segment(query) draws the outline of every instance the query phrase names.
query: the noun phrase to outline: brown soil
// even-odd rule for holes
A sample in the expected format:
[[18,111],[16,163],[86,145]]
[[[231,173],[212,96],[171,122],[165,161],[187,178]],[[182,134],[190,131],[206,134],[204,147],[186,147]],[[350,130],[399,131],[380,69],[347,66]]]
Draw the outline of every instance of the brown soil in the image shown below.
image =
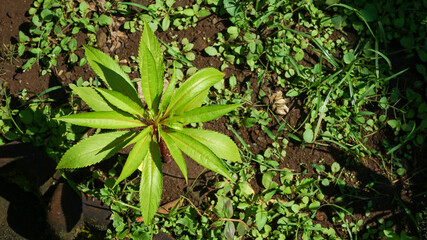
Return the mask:
[[[398,196],[410,210],[419,209],[415,198],[411,198],[415,193],[410,188],[405,177],[391,183],[385,175],[379,159],[367,157],[363,159],[355,159],[334,146],[322,147],[308,145],[304,147],[298,142],[291,141],[286,148],[286,157],[280,161],[279,167],[291,169],[298,173],[306,169],[308,176],[315,176],[316,172],[310,163],[329,166],[336,161],[346,167],[353,177],[347,177],[348,187],[347,192],[353,192],[359,196],[361,200],[356,201],[350,198],[345,198],[338,204],[353,208],[356,218],[362,218],[365,224],[374,225],[379,217],[391,220],[398,225],[398,231],[405,230],[415,233],[410,219],[396,199]],[[13,59],[3,59],[0,63],[0,80],[8,83],[8,91],[15,96],[24,89],[35,93],[39,93],[53,86],[63,86],[63,88],[50,93],[50,98],[56,99],[58,105],[67,102],[68,83],[75,83],[80,76],[84,79],[96,76],[87,64],[82,67],[69,65],[62,56],[58,58],[58,66],[44,76],[40,76],[36,65],[29,71],[23,72],[15,66],[21,66],[25,60],[15,56]],[[214,174],[191,160],[187,160],[189,183],[187,185],[177,165],[173,163],[163,165],[163,188],[162,203],[166,203],[174,200],[190,191],[189,197],[197,205],[211,189],[212,185],[209,181]],[[179,41],[185,37],[194,43],[194,51],[196,58],[193,63],[196,68],[213,67],[219,69],[221,64],[218,58],[206,56],[203,51],[211,43],[205,42],[206,38],[215,39],[216,34],[226,30],[227,20],[213,15],[200,21],[197,27],[182,31],[171,31],[156,33],[164,42]],[[27,0],[21,1],[5,1],[0,9],[0,48],[17,42],[19,30],[25,30],[25,22],[29,22],[30,18],[26,14],[33,1]],[[273,141],[257,126],[246,128],[242,126],[231,126],[237,131],[254,154],[261,154]],[[259,90],[256,73],[238,66],[231,66],[225,70],[226,78],[235,75],[238,81],[238,90],[245,91],[246,82],[250,82],[253,90],[252,100],[256,103]],[[135,56],[139,41],[140,33],[130,34],[126,33],[127,37],[120,39],[121,47],[107,54],[113,55],[117,54],[119,58],[129,60],[129,56]],[[283,118],[293,126],[299,126],[308,112],[304,109],[304,98],[290,102],[290,112]],[[212,129],[230,136],[241,146],[237,138],[226,125],[227,118],[221,119],[204,124],[205,128]],[[328,200],[332,200],[341,194],[337,185],[322,188]],[[370,138],[367,147],[376,148],[382,144],[382,139],[387,136],[381,132]],[[318,212],[317,220],[325,225],[331,225],[331,211]],[[372,200],[372,210],[369,216],[365,215],[367,202]],[[82,33],[78,38],[78,49],[87,41]],[[99,43],[99,48],[108,51],[110,45],[105,41]],[[258,191],[263,188],[259,181],[252,181],[253,188]],[[268,127],[275,133],[279,127],[276,122],[272,122]],[[286,91],[276,86],[267,86],[274,91]],[[198,176],[197,182],[193,190],[188,188]],[[99,36],[110,33],[105,29],[101,29]],[[376,183],[372,188],[365,187],[370,182]],[[307,64],[313,63],[313,59],[305,59]],[[83,50],[78,50],[77,55],[83,56]],[[171,39],[173,35],[177,35],[178,39]],[[286,137],[283,132],[281,137]]]

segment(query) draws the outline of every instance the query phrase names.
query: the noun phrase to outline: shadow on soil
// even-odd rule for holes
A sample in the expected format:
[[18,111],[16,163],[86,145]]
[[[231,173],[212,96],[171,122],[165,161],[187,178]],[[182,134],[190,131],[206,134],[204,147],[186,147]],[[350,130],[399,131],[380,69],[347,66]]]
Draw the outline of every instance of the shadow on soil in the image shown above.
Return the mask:
[[[378,164],[371,158],[357,159],[334,147],[329,147],[330,152],[335,153],[334,160],[342,166],[345,166],[346,171],[351,172],[351,176],[345,176],[336,174],[338,178],[345,178],[346,184],[344,185],[337,182],[332,183],[328,186],[322,186],[321,188],[324,194],[331,200],[335,200],[338,205],[353,209],[353,214],[357,219],[362,218],[364,221],[362,233],[366,231],[366,226],[380,226],[379,219],[385,219],[384,223],[389,220],[394,223],[398,223],[395,230],[398,235],[402,230],[415,237],[424,233],[418,231],[415,214],[426,209],[426,199],[419,195],[421,188],[425,188],[422,182],[417,181],[406,176],[396,177],[392,180],[381,174],[380,166],[373,166]],[[412,173],[418,170],[418,178],[427,174],[426,169],[413,169],[409,168],[407,172]],[[331,208],[330,211],[325,211],[330,221],[332,218],[333,212]],[[331,173],[330,166],[326,166],[325,172]]]
[[3,206],[1,206],[0,215],[7,216],[6,219],[7,223],[2,223],[2,233],[6,240],[9,237],[16,236],[21,236],[27,239],[49,239],[47,233],[47,225],[45,221],[45,207],[35,195],[21,189],[18,185],[8,182],[4,179],[0,177],[0,198]]

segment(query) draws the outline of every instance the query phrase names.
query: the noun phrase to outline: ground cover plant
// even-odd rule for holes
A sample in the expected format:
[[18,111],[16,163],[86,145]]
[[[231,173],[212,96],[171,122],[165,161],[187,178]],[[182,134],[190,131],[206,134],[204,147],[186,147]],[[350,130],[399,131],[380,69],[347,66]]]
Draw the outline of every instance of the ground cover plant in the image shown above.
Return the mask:
[[[147,239],[160,232],[165,232],[177,239],[211,238],[210,239],[420,239],[426,235],[426,188],[421,183],[425,177],[426,88],[425,3],[348,1],[238,1],[230,0],[101,2],[38,0],[27,6],[28,13],[27,24],[14,33],[16,41],[7,43],[1,52],[3,74],[1,93],[1,143],[17,140],[33,143],[43,149],[64,168],[86,166],[121,151],[117,157],[92,166],[89,175],[82,170],[62,171],[63,177],[78,190],[100,199],[112,208],[111,225],[100,237],[111,239]],[[135,154],[138,146],[146,152],[150,152],[158,173],[161,165],[164,175],[156,174],[157,184],[163,180],[163,193],[159,187],[152,188],[153,205],[145,204],[150,198],[144,191],[146,178],[133,173],[139,166],[143,176],[148,165],[139,165],[146,154]],[[109,135],[113,138],[124,137],[119,146],[82,161],[70,156],[91,141]],[[191,97],[181,93],[204,75],[214,78],[197,95],[194,105],[187,103]],[[202,137],[202,127],[229,135],[208,135],[231,146],[232,158]],[[17,82],[33,72],[43,89],[23,90]],[[194,148],[198,155],[179,144],[179,138],[205,145]],[[94,128],[123,128],[128,130],[106,132],[74,126],[71,122]],[[137,125],[115,125],[109,114],[116,119],[130,120]],[[84,229],[78,237],[97,239],[90,229]],[[107,124],[88,123],[95,115],[108,120]],[[161,164],[161,155],[166,159],[173,158],[177,163]],[[204,167],[219,171],[223,176],[211,174]],[[194,165],[181,151],[203,165]],[[134,150],[120,150],[134,142]],[[217,157],[228,160],[243,159],[236,162],[221,161]],[[201,123],[226,114],[213,122]],[[140,45],[138,57],[132,56]],[[199,108],[203,104],[221,104]],[[140,83],[140,92],[133,86]],[[177,101],[181,94],[186,101]],[[95,111],[89,113],[86,104]],[[115,84],[124,83],[125,89]],[[188,123],[194,128],[183,128]],[[177,110],[173,114],[173,102]]]

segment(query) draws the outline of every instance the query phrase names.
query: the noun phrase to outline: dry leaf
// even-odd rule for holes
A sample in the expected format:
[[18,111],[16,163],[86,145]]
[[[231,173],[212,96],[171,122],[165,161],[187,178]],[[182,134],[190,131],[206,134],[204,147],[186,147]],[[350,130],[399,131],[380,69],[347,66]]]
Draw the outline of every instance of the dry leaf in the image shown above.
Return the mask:
[[285,105],[289,102],[285,99],[284,99],[281,91],[278,91],[272,94],[273,95],[268,96],[269,104],[271,104],[272,110],[277,114],[282,115],[286,115],[289,111],[289,109],[287,105]]
[[181,198],[179,198],[171,202],[167,203],[163,205],[158,208],[157,213],[164,214],[169,214],[171,209],[175,207],[176,206],[180,207],[181,205],[182,207],[183,199]]

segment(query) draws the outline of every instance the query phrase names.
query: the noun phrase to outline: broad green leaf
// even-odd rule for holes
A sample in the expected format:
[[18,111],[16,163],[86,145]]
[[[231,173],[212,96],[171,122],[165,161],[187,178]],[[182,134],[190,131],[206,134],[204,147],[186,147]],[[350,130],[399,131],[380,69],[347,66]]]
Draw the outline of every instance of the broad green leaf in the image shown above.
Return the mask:
[[224,235],[227,240],[232,240],[234,239],[235,231],[235,227],[233,222],[231,221],[226,221],[224,231]]
[[114,111],[111,107],[104,99],[94,88],[86,87],[71,87],[72,90],[76,93],[77,93],[80,98],[95,111]]
[[218,52],[216,48],[212,46],[207,46],[209,47],[206,47],[204,51],[210,56],[217,56],[218,54]]
[[356,58],[353,52],[347,52],[346,54],[345,52],[343,59],[345,63],[345,64],[349,64],[355,60]]
[[179,109],[179,111],[176,111],[173,113],[178,114],[179,114],[201,107],[209,92],[209,89],[206,89],[206,90],[202,92],[195,97],[190,100],[185,106]]
[[241,6],[239,2],[240,1],[232,0],[224,0],[223,2],[225,10],[233,17],[234,17],[238,16],[241,10]]
[[263,186],[267,189],[276,189],[278,186],[278,184],[272,180],[276,176],[277,172],[271,171],[267,171],[267,172],[263,174],[262,178],[262,182]]
[[243,104],[234,104],[230,105],[216,105],[200,107],[176,116],[174,116],[166,120],[167,121],[178,121],[184,123],[192,123],[205,122],[213,120],[218,118],[224,115],[242,105]]
[[314,140],[314,136],[313,136],[314,134],[312,129],[311,128],[307,128],[304,132],[303,135],[304,141],[310,143],[312,143]]
[[331,166],[331,171],[334,173],[338,172],[338,170],[339,172],[341,168],[339,163],[338,162],[334,162]]
[[167,105],[169,104],[173,94],[174,93],[177,80],[176,73],[175,63],[174,63],[172,76],[166,89],[161,100],[161,105],[160,103],[159,111],[162,112],[166,109]]
[[144,114],[144,110],[135,102],[128,97],[119,92],[101,88],[95,88],[95,90],[99,92],[107,101],[119,109],[133,115],[138,115],[142,117]]
[[132,132],[128,131],[117,131],[108,133],[98,134],[81,141],[69,149],[63,156],[56,169],[69,168],[79,168],[88,166],[92,165],[112,156],[123,148],[136,134]]
[[148,106],[157,112],[160,100],[163,90],[164,81],[163,78],[164,74],[163,61],[163,55],[159,44],[153,32],[149,26],[145,21],[144,23],[144,29],[139,47],[138,59],[141,77],[141,84],[144,96]]
[[230,180],[232,179],[227,169],[224,164],[209,148],[202,144],[198,141],[191,137],[182,133],[176,132],[168,132],[172,139],[179,149],[198,163],[203,166],[207,168],[224,176]]
[[141,80],[141,84],[143,95],[144,93],[145,100],[149,108],[157,111],[160,101],[161,96],[163,89],[163,79],[159,79],[157,73],[158,71],[153,54],[149,50],[145,42],[141,40],[140,47],[140,52],[139,61],[141,65],[140,68]]
[[19,39],[20,43],[25,43],[29,38],[29,37],[25,35],[22,31],[19,31]]
[[194,129],[186,128],[180,131],[180,132],[185,134],[191,137],[201,143],[207,147],[218,157],[226,160],[233,161],[241,161],[239,150],[236,144],[227,136],[223,134],[214,131],[199,129]]
[[[152,54],[155,60],[156,65],[158,70],[158,78],[163,80],[164,73],[163,70],[163,54],[162,52],[158,41],[152,30],[146,22],[144,22],[144,30],[141,39],[141,41],[145,42],[147,47]],[[139,49],[139,53],[138,57],[141,57],[141,49]]]
[[263,203],[258,209],[256,213],[255,218],[256,225],[258,230],[260,230],[264,227],[267,222],[268,214],[266,210],[264,208],[265,205]]
[[185,178],[186,182],[188,182],[187,173],[187,168],[185,160],[183,157],[181,150],[179,149],[175,143],[168,134],[163,131],[161,131],[161,136],[165,143],[170,153],[174,160],[177,164],[183,174],[184,178]]
[[175,92],[167,109],[167,113],[171,113],[175,112],[179,113],[181,109],[186,107],[186,105],[190,103],[193,99],[201,93],[207,90],[212,86],[223,79],[224,74],[217,70],[213,68],[206,68],[197,72],[193,75]]
[[141,210],[143,218],[145,224],[149,225],[151,222],[160,204],[161,199],[162,187],[162,179],[161,158],[158,145],[155,141],[150,141],[150,146],[149,153],[143,162],[141,177],[139,196],[140,196],[140,200]]
[[84,46],[85,50],[86,57],[91,67],[100,78],[105,82],[107,86],[111,87],[111,89],[122,93],[130,98],[137,103],[142,106],[142,103],[134,86],[130,80],[128,76],[114,60],[108,55],[97,49],[88,46]]
[[177,122],[166,122],[163,124],[161,124],[175,130],[181,130],[183,129],[185,125],[181,123]]
[[146,128],[138,134],[139,135],[133,139],[138,138],[140,138],[139,139],[132,149],[121,172],[121,173],[116,182],[114,186],[115,186],[123,180],[128,177],[134,172],[136,171],[146,157],[149,149],[150,140],[152,136],[153,135],[149,134],[151,130],[150,128]]
[[[131,140],[126,146],[126,147],[128,146],[136,143],[143,139],[146,136],[140,133],[142,133],[142,130],[138,135]],[[154,126],[150,125],[145,129],[149,129],[149,131],[153,132],[153,127]]]
[[236,191],[236,195],[240,197],[244,197],[248,198],[254,195],[255,193],[252,187],[248,182],[244,181],[245,182],[239,182],[238,185],[238,191]]
[[111,129],[118,129],[138,127],[146,126],[139,119],[126,115],[116,112],[108,111],[110,112],[90,112],[77,114],[55,118],[57,120],[68,122],[76,125],[94,128]]

